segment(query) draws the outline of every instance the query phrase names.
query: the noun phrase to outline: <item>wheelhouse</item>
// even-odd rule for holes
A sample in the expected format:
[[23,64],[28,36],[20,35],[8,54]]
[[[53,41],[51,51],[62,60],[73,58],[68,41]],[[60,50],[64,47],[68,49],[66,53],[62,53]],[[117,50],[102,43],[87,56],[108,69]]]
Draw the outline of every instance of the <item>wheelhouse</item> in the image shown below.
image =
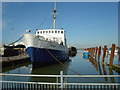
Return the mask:
[[65,31],[66,30],[60,29],[47,29],[43,30],[36,30],[36,36],[42,36],[46,39],[44,40],[53,41],[57,43],[62,45],[66,45]]

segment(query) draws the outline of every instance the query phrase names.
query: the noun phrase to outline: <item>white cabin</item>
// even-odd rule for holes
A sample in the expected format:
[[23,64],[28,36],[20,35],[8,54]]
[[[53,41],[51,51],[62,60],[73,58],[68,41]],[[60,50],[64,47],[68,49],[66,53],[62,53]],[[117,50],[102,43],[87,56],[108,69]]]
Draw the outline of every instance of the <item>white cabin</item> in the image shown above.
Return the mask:
[[46,29],[42,30],[36,30],[36,36],[43,36],[45,39],[46,40],[55,42],[62,45],[66,45],[66,41],[65,30],[61,29]]

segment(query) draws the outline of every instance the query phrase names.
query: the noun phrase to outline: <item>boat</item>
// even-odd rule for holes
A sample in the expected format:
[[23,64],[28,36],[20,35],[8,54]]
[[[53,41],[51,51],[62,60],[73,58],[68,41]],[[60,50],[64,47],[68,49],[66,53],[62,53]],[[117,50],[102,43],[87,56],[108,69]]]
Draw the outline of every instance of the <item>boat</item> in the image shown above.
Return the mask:
[[70,46],[69,49],[69,57],[73,57],[76,56],[77,52],[77,51],[76,47]]
[[[119,49],[115,48],[114,53],[114,55],[117,55],[118,54],[118,50]],[[110,56],[111,54],[112,48],[109,48],[107,51]]]
[[90,56],[90,54],[88,50],[85,50],[83,54],[83,56]]
[[32,34],[31,35],[30,30],[26,30],[28,31],[24,34],[24,42],[28,53],[30,57],[31,62],[33,63],[37,63],[44,64],[58,62],[64,62],[68,60],[69,58],[69,54],[68,56],[69,50],[67,46],[66,39],[66,33],[64,29],[57,29],[56,26],[56,13],[57,15],[56,10],[57,12],[56,7],[56,2],[54,2],[54,6],[53,21],[54,22],[53,27],[52,29],[37,29],[35,33],[36,34]]

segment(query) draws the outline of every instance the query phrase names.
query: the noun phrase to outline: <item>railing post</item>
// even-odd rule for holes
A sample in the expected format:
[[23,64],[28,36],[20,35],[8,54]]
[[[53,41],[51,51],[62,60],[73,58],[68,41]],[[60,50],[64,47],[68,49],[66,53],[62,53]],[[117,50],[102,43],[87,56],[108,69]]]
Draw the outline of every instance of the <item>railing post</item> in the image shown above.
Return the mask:
[[63,71],[60,71],[61,79],[60,77],[61,86],[61,90],[63,90]]

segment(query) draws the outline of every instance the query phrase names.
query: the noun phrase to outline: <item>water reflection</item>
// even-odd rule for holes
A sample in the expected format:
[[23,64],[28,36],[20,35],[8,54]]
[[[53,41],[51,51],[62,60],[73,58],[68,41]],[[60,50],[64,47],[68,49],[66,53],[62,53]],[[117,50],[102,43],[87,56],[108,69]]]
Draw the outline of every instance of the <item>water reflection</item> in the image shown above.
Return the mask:
[[[107,75],[106,71],[105,64],[102,64],[102,68],[104,76],[105,75]],[[107,77],[104,77],[105,81],[108,81]]]
[[120,66],[120,52],[118,55],[118,63]]
[[101,65],[99,59],[97,62],[99,70],[100,75],[102,75]]
[[[109,68],[109,75],[113,75],[113,70]],[[110,77],[111,82],[114,83],[115,83],[115,81],[114,77]]]
[[96,69],[98,72],[98,64],[96,59],[92,57],[91,56],[89,60]]
[[[70,63],[70,61],[68,62],[64,62],[63,64],[65,65],[57,64],[51,65],[43,67],[36,68],[32,68],[31,74],[45,75],[60,75],[60,71],[63,71],[65,75],[66,74],[67,74]],[[47,78],[47,79],[42,77],[42,78],[35,77],[31,77],[30,81],[34,81],[45,82],[56,82],[60,81],[55,78]]]
[[[47,75],[56,75],[56,74],[60,75],[60,71],[63,71],[65,75],[66,74],[70,74],[70,75],[74,73],[69,69],[67,68],[71,67],[70,68],[78,73],[79,73],[83,75],[118,75],[118,73],[113,70],[109,70],[108,66],[107,66],[104,64],[102,64],[102,57],[98,60],[98,53],[96,57],[96,58],[89,57],[85,56],[83,56],[83,50],[80,50],[74,58],[70,58],[72,59],[72,62],[64,62],[65,66],[65,68],[63,65],[59,64],[54,64],[50,65],[37,68],[33,68],[33,67],[31,63],[27,63],[27,62],[23,64],[18,65],[14,65],[10,67],[6,68],[3,68],[2,72],[4,73],[15,74],[30,74]],[[21,78],[17,77],[5,76],[4,75],[3,80],[18,81],[37,81],[35,82],[39,81],[39,82],[41,81],[46,82],[44,81],[51,82],[57,82],[60,80],[55,78],[50,78],[44,79],[46,78],[40,78],[40,79],[37,77],[19,77]],[[70,82],[96,82],[92,79],[76,78],[67,78],[67,81]],[[108,78],[104,77],[106,78],[96,78],[97,80],[105,82],[118,82],[118,78]],[[114,60],[116,64],[117,62],[118,64],[118,56],[115,56]],[[107,62],[109,59],[110,55],[109,54],[107,59],[106,56],[104,61]],[[86,60],[88,61],[90,62],[86,62]],[[102,53],[100,54],[102,55]]]
[[83,57],[85,60],[89,60],[90,58],[90,56],[88,56],[84,55]]
[[17,63],[17,65],[13,65],[5,68],[2,68],[2,73],[6,73],[4,72],[8,73],[12,70],[18,69],[19,68],[20,69],[22,67],[29,67],[27,66],[31,64],[31,62],[29,61],[18,65]]
[[75,57],[77,54],[77,49],[76,51],[72,51],[69,53],[69,57]]
[[[110,68],[107,66],[105,65],[105,63],[102,62],[103,60],[106,60],[108,58],[108,55],[106,55],[105,56],[100,58],[101,55],[101,53],[100,54],[98,54],[98,58],[97,57],[91,57],[91,56],[83,56],[83,57],[85,60],[89,60],[90,63],[92,63],[93,66],[94,66],[95,69],[96,69],[96,71],[98,71],[100,75],[104,74],[103,75],[107,75],[108,72],[108,75],[114,75],[115,72],[113,72],[113,69]],[[112,82],[112,83],[118,82],[117,79],[115,77],[110,77],[110,78],[104,77],[104,80],[105,82]],[[119,55],[118,58],[120,58]],[[102,69],[101,69],[101,66],[102,66]],[[101,59],[101,58],[103,58]],[[118,60],[118,61],[120,61]],[[117,55],[116,56],[117,56]],[[110,57],[110,56],[109,56]],[[98,59],[98,60],[97,59]],[[115,59],[116,60],[116,59]],[[116,62],[116,61],[115,61]]]

